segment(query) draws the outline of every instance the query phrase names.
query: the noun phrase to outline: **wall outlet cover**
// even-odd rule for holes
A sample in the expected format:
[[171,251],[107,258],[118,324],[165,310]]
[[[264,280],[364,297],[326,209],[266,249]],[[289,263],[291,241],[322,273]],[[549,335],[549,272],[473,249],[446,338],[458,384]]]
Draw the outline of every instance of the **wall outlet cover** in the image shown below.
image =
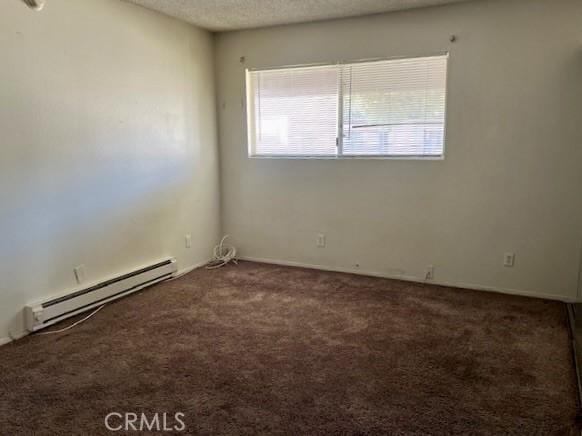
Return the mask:
[[435,267],[432,265],[428,265],[430,266],[427,266],[425,278],[426,280],[430,280],[434,279],[434,273]]
[[80,265],[74,268],[74,272],[75,278],[78,284],[81,284],[85,282],[86,278],[86,270],[85,265]]
[[506,267],[513,267],[515,263],[515,253],[511,253],[509,252],[504,254],[504,258],[503,265]]

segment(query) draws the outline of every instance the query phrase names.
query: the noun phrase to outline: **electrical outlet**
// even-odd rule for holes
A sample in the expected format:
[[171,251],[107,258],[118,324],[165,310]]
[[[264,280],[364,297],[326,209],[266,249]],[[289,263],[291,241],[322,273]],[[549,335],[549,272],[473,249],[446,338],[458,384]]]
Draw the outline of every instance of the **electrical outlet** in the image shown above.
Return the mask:
[[513,267],[515,263],[515,253],[508,253],[510,252],[504,254],[504,256],[503,265],[506,267]]
[[430,265],[428,267],[427,265],[426,271],[425,280],[433,280],[434,278],[434,266]]
[[317,236],[316,243],[317,247],[322,248],[324,248],[326,245],[326,236],[323,234],[318,234]]
[[86,276],[85,265],[80,265],[76,267],[75,267],[73,271],[77,282],[79,284],[81,284],[85,282]]
[[192,244],[192,239],[191,235],[187,234],[186,236],[185,234],[185,247],[187,248],[191,248]]

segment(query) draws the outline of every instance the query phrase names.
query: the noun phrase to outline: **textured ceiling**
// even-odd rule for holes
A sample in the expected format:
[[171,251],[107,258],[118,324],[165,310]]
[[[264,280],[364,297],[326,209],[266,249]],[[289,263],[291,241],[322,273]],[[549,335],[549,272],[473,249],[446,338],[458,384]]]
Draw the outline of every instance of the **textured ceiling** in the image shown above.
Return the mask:
[[435,5],[458,2],[468,0],[125,0],[178,18],[204,28],[215,31],[223,31],[321,20],[365,15]]

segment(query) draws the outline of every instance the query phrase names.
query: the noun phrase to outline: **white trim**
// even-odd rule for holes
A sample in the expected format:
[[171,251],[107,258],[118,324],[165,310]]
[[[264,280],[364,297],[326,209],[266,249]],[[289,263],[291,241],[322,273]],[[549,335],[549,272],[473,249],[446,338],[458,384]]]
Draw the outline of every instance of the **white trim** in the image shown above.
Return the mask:
[[[450,52],[446,51],[439,54],[434,54],[427,56],[398,56],[383,58],[362,59],[353,61],[341,61],[326,63],[281,66],[264,68],[245,68],[245,88],[244,93],[246,100],[243,105],[243,111],[246,118],[247,135],[247,156],[251,159],[328,159],[332,160],[351,159],[358,159],[431,160],[445,160],[449,96],[449,78]],[[442,148],[441,154],[400,155],[387,153],[376,155],[356,154],[344,154],[344,134],[343,105],[344,101],[343,90],[343,68],[339,68],[350,65],[380,63],[402,60],[402,61],[436,59],[445,59],[445,91]],[[327,155],[295,154],[288,155],[284,154],[257,154],[257,122],[261,122],[261,117],[256,118],[255,83],[252,79],[252,75],[263,72],[271,72],[286,71],[296,69],[327,69],[338,66],[338,111],[336,118],[337,128],[335,145],[336,153]]]
[[[256,112],[254,96],[255,90],[252,85],[253,83],[250,77],[250,72],[247,68],[245,71],[245,94],[244,115],[246,119],[247,137],[247,155],[252,157],[255,153],[256,135],[257,128],[256,130],[255,112]],[[250,114],[253,114],[251,119]]]
[[582,240],[581,238],[580,244],[579,265],[578,278],[577,297],[577,301],[575,302],[582,302]]
[[550,294],[524,290],[497,287],[460,282],[451,282],[435,280],[425,280],[420,277],[401,274],[394,274],[342,267],[334,267],[325,265],[309,264],[300,262],[270,259],[247,256],[239,256],[238,259],[247,261],[279,265],[306,268],[327,271],[347,273],[361,275],[420,283],[441,286],[490,292],[553,300],[568,303],[576,302],[576,298],[557,294]]
[[23,331],[16,334],[11,334],[11,336],[9,337],[0,338],[0,346],[2,346],[18,340],[30,334],[31,333],[27,331]]
[[206,265],[210,262],[211,259],[210,259],[197,263],[192,266],[184,268],[178,271],[177,270],[176,276],[172,278],[167,280],[168,281],[176,280],[177,279],[193,271]]
[[338,68],[338,100],[336,122],[337,122],[336,129],[337,132],[336,137],[336,156],[343,156],[343,143],[344,139],[343,134],[344,128],[343,109],[344,111],[343,92],[343,84],[344,76],[342,68]]
[[347,65],[363,63],[368,63],[392,61],[405,60],[410,60],[434,58],[446,57],[450,57],[450,50],[438,51],[425,55],[402,55],[378,57],[355,59],[357,60],[345,60],[297,64],[292,64],[264,67],[257,67],[247,68],[246,70],[250,72],[254,72],[273,71],[295,69],[326,67],[337,65]]
[[253,159],[291,160],[389,160],[412,161],[444,161],[445,159],[444,155],[394,155],[351,155],[347,154],[339,155],[280,155],[272,154],[274,155],[249,155],[248,158]]
[[449,52],[447,52],[446,57],[445,80],[445,92],[443,129],[443,138],[442,151],[441,153],[443,161],[446,154],[447,145],[448,137],[447,139],[448,129],[449,116],[450,102],[450,92],[451,86],[450,61],[451,57]]

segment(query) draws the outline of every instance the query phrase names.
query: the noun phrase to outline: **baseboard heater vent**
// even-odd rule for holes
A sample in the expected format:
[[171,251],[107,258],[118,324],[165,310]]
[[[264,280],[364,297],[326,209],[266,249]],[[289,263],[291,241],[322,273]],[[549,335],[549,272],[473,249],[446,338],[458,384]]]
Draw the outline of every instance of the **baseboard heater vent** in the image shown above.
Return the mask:
[[27,328],[31,333],[59,322],[63,320],[125,296],[172,277],[177,273],[176,259],[168,259],[157,263],[94,285],[90,287],[34,303],[25,307],[24,312]]

